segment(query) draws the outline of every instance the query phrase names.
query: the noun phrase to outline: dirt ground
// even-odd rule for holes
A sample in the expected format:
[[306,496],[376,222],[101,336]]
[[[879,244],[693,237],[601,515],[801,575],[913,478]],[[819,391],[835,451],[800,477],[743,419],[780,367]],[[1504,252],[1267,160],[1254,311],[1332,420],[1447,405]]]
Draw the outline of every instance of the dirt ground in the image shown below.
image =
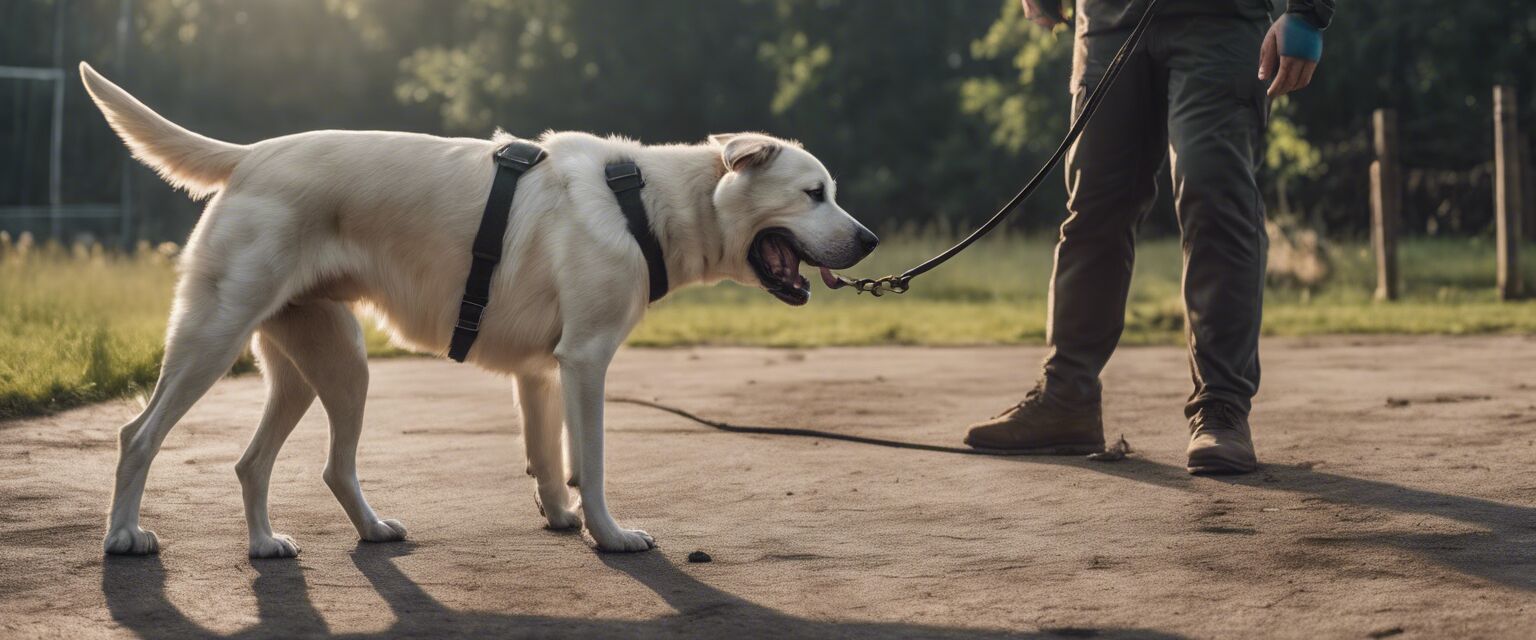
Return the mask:
[[[531,636],[536,637],[777,636],[800,637],[1530,637],[1536,616],[1536,337],[1271,340],[1265,343],[1265,383],[1253,415],[1264,469],[1246,478],[1192,478],[1183,471],[1183,402],[1189,383],[1182,349],[1124,349],[1105,376],[1110,437],[1123,432],[1138,453],[1118,464],[1072,458],[996,458],[885,449],[857,444],[723,434],[648,408],[609,404],[610,501],[620,522],[654,533],[660,549],[628,556],[596,554],[578,536],[545,531],[534,505],[509,381],[449,362],[408,359],[376,362],[361,458],[362,481],[375,508],[410,527],[409,543],[361,544],[321,479],[327,426],[317,404],[278,460],[272,491],[273,524],[304,547],[298,560],[248,561],[239,492],[232,470],[260,414],[264,387],[254,375],[224,381],[173,431],[151,473],[143,519],[165,545],[158,557],[103,558],[100,545],[115,456],[115,429],[136,411],[128,401],[0,426],[0,635],[11,637]],[[719,419],[746,424],[811,427],[941,444],[957,443],[967,421],[992,415],[1019,397],[1043,352],[1029,349],[628,350],[610,374],[610,393],[655,399]],[[712,564],[687,563],[695,549],[713,555]]]

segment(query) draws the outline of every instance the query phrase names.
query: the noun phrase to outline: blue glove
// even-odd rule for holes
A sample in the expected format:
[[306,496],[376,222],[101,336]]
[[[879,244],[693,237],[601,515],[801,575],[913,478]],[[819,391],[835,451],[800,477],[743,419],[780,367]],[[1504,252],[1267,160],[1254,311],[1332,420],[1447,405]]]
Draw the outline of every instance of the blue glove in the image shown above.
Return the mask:
[[1280,18],[1283,23],[1280,38],[1280,52],[1282,56],[1298,58],[1316,62],[1320,60],[1323,48],[1322,32],[1307,19],[1287,13]]

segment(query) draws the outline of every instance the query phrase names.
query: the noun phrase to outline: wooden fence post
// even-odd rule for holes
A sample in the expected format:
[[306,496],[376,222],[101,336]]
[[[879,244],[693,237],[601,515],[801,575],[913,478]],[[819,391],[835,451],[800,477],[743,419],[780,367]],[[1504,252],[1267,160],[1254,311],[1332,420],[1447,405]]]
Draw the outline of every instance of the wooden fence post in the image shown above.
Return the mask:
[[1522,226],[1526,242],[1536,243],[1536,164],[1533,164],[1532,151],[1532,143],[1536,141],[1527,134],[1522,140],[1521,153],[1521,164],[1524,170],[1524,176],[1521,193],[1525,211]]
[[1379,108],[1373,113],[1375,159],[1370,168],[1372,224],[1372,239],[1376,257],[1377,286],[1374,299],[1381,301],[1397,300],[1399,294],[1397,252],[1397,236],[1400,224],[1401,190],[1401,172],[1398,158],[1397,119],[1394,111]]
[[1519,247],[1522,237],[1520,226],[1524,212],[1521,200],[1521,189],[1524,178],[1521,166],[1520,137],[1518,132],[1517,103],[1513,89],[1505,86],[1494,86],[1495,157],[1495,202],[1497,261],[1497,285],[1501,300],[1519,299],[1523,292],[1519,262]]

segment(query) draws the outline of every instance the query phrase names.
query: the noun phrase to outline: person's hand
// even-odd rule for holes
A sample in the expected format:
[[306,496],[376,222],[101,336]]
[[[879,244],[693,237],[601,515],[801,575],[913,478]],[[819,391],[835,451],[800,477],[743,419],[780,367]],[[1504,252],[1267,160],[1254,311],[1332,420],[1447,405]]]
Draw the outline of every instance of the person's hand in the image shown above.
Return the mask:
[[1040,4],[1041,0],[1021,0],[1025,18],[1037,25],[1048,29],[1065,22],[1064,18],[1060,14],[1059,8],[1045,9]]
[[1318,65],[1322,49],[1322,32],[1302,17],[1286,14],[1274,23],[1266,35],[1261,48],[1258,79],[1271,82],[1267,93],[1269,97],[1276,97],[1299,90],[1309,85]]

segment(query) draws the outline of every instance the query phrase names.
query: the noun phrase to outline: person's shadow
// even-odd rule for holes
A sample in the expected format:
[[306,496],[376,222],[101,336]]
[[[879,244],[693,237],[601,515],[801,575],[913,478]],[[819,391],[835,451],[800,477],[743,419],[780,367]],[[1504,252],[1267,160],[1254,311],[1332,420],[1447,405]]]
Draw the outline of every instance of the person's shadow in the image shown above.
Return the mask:
[[[601,556],[605,564],[625,573],[661,597],[677,613],[649,620],[591,619],[455,610],[440,603],[394,564],[394,558],[412,553],[411,543],[379,544],[362,543],[351,553],[353,562],[391,609],[396,623],[381,632],[344,636],[351,638],[434,637],[775,637],[810,638],[910,637],[967,639],[1092,637],[1097,638],[1177,638],[1181,636],[1140,629],[1054,628],[1031,633],[874,622],[813,620],[785,614],[708,586],[686,574],[659,553]],[[252,561],[260,576],[252,583],[258,610],[257,624],[224,637],[192,621],[167,599],[164,568],[158,556],[141,557],[109,557],[104,561],[102,587],[111,618],[144,638],[332,637],[324,618],[309,597],[303,569],[293,560]]]
[[[1330,530],[1304,536],[1297,542],[1322,547],[1346,547],[1350,545],[1383,545],[1407,551],[1454,570],[1508,586],[1536,592],[1536,508],[1404,487],[1381,481],[1361,479],[1313,470],[1309,465],[1265,464],[1257,473],[1239,476],[1213,476],[1219,482],[1296,493],[1305,500],[1317,500],[1334,505],[1348,505],[1407,513],[1417,513],[1453,520],[1485,529],[1481,532],[1441,533],[1418,531],[1377,531],[1370,533],[1340,534]],[[1195,479],[1182,468],[1133,456],[1117,463],[1095,463],[1074,459],[1050,458],[1018,458],[1014,460],[1084,467],[1113,476],[1186,491],[1195,491]]]

